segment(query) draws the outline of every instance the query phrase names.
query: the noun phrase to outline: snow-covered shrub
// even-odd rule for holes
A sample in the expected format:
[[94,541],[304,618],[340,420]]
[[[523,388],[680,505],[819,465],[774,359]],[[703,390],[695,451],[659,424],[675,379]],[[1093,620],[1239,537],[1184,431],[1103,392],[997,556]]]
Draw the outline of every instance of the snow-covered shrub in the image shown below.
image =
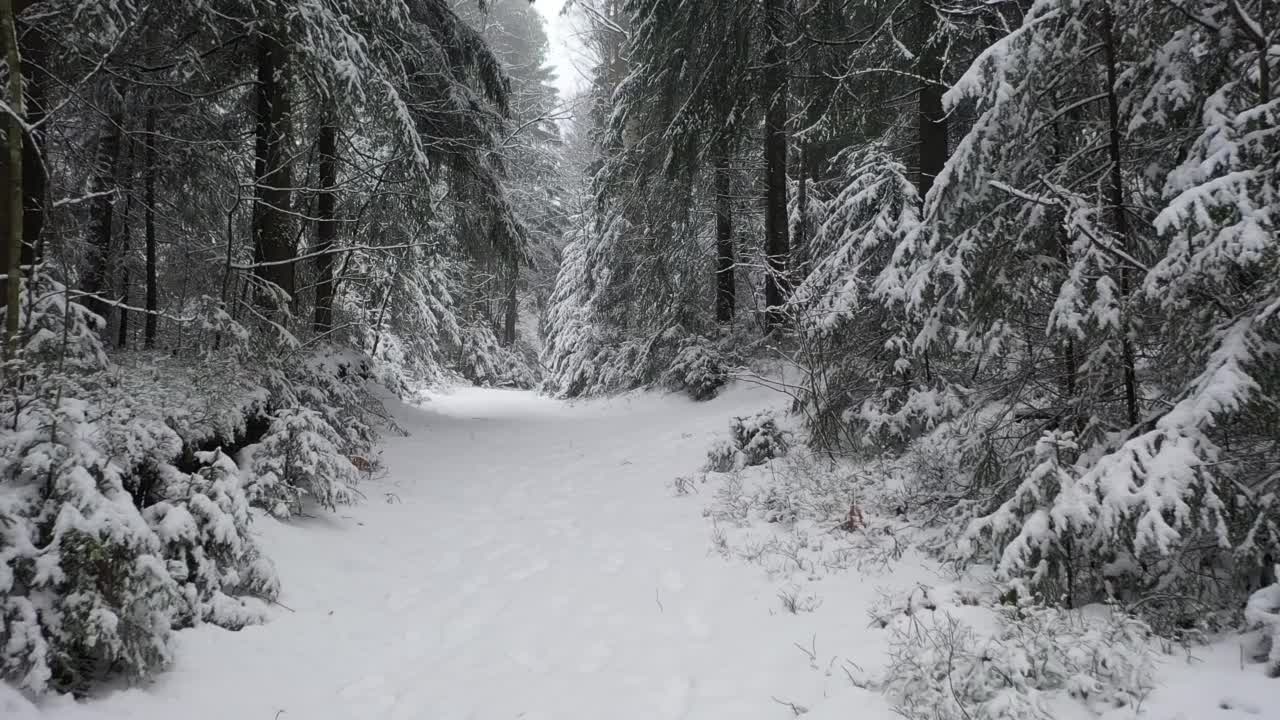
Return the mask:
[[205,465],[192,474],[178,469],[194,446],[220,437],[228,440],[242,433],[246,418],[266,397],[231,357],[219,361],[123,358],[123,365],[108,360],[95,329],[98,320],[75,302],[65,302],[66,289],[41,277],[33,285],[35,314],[24,320],[30,329],[22,355],[8,365],[3,381],[6,422],[0,428],[0,665],[0,678],[34,694],[52,690],[82,692],[111,677],[144,678],[172,660],[172,630],[204,620],[236,628],[263,615],[240,596],[274,597],[278,587],[271,566],[258,554],[249,534],[247,504],[234,465],[216,453],[194,455]]
[[769,485],[757,499],[762,517],[765,522],[786,524],[796,522],[802,515],[800,500],[795,493],[788,492],[789,488],[776,485]]
[[266,431],[254,453],[248,489],[249,499],[281,518],[302,512],[305,500],[327,509],[354,502],[359,496],[355,488],[360,475],[351,458],[368,458],[377,436],[375,424],[397,427],[380,401],[371,393],[370,382],[378,373],[376,361],[362,353],[323,346],[288,367],[270,369],[266,380],[271,406]]
[[705,470],[713,472],[730,472],[737,467],[738,449],[730,438],[717,438],[707,452],[707,459],[704,465]]
[[944,526],[958,515],[964,517],[965,508],[973,491],[968,485],[970,475],[960,468],[962,442],[953,426],[945,424],[933,432],[910,443],[902,453],[889,455],[882,464],[883,470],[890,480],[881,498],[886,510],[902,515],[908,515],[925,525],[933,527]]
[[793,295],[804,412],[813,442],[894,451],[950,422],[941,461],[906,487],[958,544],[952,550],[963,559],[990,562],[1020,595],[1076,605],[1106,599],[1134,604],[1161,632],[1236,614],[1280,545],[1280,506],[1277,502],[1280,304],[1277,201],[1280,197],[1280,105],[1274,85],[1280,74],[1268,35],[1275,23],[1260,11],[1267,3],[1205,4],[1194,18],[1179,7],[1136,0],[1096,3],[1046,0],[1028,4],[1019,24],[993,41],[943,97],[959,140],[923,198],[900,161],[870,143],[845,155],[845,172],[818,188],[808,272]]
[[79,691],[113,673],[141,677],[165,665],[171,657],[170,630],[177,589],[165,569],[158,540],[138,511],[124,481],[122,469],[100,445],[99,408],[84,400],[86,378],[99,377],[109,366],[97,334],[101,319],[69,300],[66,287],[40,276],[23,293],[21,326],[28,328],[20,354],[8,362],[0,379],[7,419],[0,430],[0,657],[0,678],[35,694],[52,688]]
[[936,613],[940,608],[949,606],[990,607],[996,602],[989,588],[953,585],[937,587],[918,583],[904,595],[881,590],[879,599],[867,610],[873,626],[883,629],[892,627],[895,634],[907,631],[914,633],[918,628],[914,625],[927,613]]
[[[545,371],[544,389],[557,396],[568,397],[596,395],[658,385],[687,392],[697,400],[711,397],[727,372],[725,356],[708,338],[723,331],[711,319],[705,293],[713,277],[700,271],[706,259],[695,232],[673,232],[676,226],[690,219],[687,214],[664,216],[662,230],[634,224],[632,214],[611,203],[591,204],[569,236],[546,313],[546,336],[541,358]],[[600,177],[625,169],[626,163],[612,164]],[[697,280],[687,272],[697,266]]]
[[[1276,546],[1274,510],[1243,492],[1218,469],[1207,467],[1196,455],[1208,439],[1168,415],[1152,431],[1130,439],[1112,452],[1093,456],[1083,453],[1073,432],[1046,431],[1033,448],[1012,453],[1004,465],[992,467],[985,484],[979,475],[965,506],[974,514],[956,547],[959,558],[991,559],[1000,575],[1024,596],[1038,595],[1075,606],[1105,597],[1133,603],[1164,633],[1215,622],[1217,613],[1240,607],[1265,548]],[[1171,605],[1158,599],[1171,594],[1179,599]]]
[[314,412],[329,426],[328,434],[335,440],[334,446],[345,455],[365,455],[377,438],[375,423],[389,421],[384,405],[371,393],[370,384],[376,373],[374,360],[361,352],[325,346],[318,348],[299,358],[269,369],[264,384],[270,393],[270,405],[278,411],[305,409]]
[[1267,663],[1267,671],[1270,676],[1280,678],[1280,566],[1277,565],[1275,574],[1277,578],[1276,582],[1252,594],[1247,604],[1245,612],[1246,621],[1258,627],[1262,631],[1258,650],[1260,659]]
[[1069,468],[1079,451],[1071,433],[1046,432],[1040,439],[1030,459],[1015,458],[1028,468],[1024,480],[1012,489],[999,488],[994,495],[1002,501],[995,510],[971,521],[959,544],[961,553],[974,553],[974,545],[982,543],[1002,549],[997,569],[1003,576],[1018,578],[1023,571],[1031,571],[1030,583],[1046,590],[1046,596],[1072,603],[1082,594],[1086,596],[1096,594],[1098,587],[1082,593],[1072,583],[1098,581],[1104,578],[1076,579],[1073,566],[1084,561],[1072,552],[1068,522],[1056,522],[1050,511],[1052,503],[1064,489],[1069,489],[1075,480]]
[[686,392],[692,399],[701,401],[713,398],[730,378],[728,365],[722,355],[705,341],[699,338],[689,338],[682,342],[674,358],[663,376],[663,384],[669,389]]
[[453,368],[466,379],[476,385],[491,387],[533,388],[538,382],[534,364],[516,347],[503,347],[493,332],[488,326],[477,325],[463,329]]
[[[437,383],[452,378],[445,366],[448,355],[447,348],[457,344],[462,334],[459,301],[463,276],[461,264],[433,243],[424,241],[419,247],[407,248],[399,262],[386,263],[376,256],[354,255],[350,261],[355,273],[378,278],[382,281],[348,286],[351,320],[357,329],[345,346],[365,349],[377,362],[375,368],[381,375],[409,379],[416,382]],[[450,226],[446,217],[435,218],[412,230],[404,229],[421,237],[437,237]]]
[[748,520],[753,507],[753,501],[744,484],[743,474],[740,470],[730,467],[724,474],[714,492],[714,501],[705,513],[718,521],[724,521],[736,524],[745,524]]
[[143,518],[123,484],[120,469],[95,446],[91,407],[74,398],[28,397],[16,417],[17,431],[0,433],[0,592],[4,622],[0,634],[0,677],[36,694],[52,688],[79,692],[114,673],[143,678],[171,661],[171,626],[180,595],[166,568],[159,540]]
[[847,520],[852,508],[859,507],[866,496],[864,478],[857,473],[823,458],[799,452],[792,452],[780,463],[775,464],[768,472],[757,475],[757,486],[749,496],[755,513],[760,519],[770,523],[789,523],[803,519],[826,525],[840,525],[842,520]]
[[[22,350],[23,367],[29,370],[36,368],[52,369],[56,367],[65,372],[98,372],[108,367],[108,360],[98,333],[105,321],[81,304],[68,299],[71,292],[65,285],[47,276],[41,275],[31,281],[20,296],[20,327],[25,328]],[[4,308],[0,308],[0,319],[4,316]]]
[[203,466],[195,473],[185,474],[169,467],[162,500],[146,508],[143,515],[159,537],[170,573],[180,589],[186,608],[179,621],[182,625],[205,621],[233,630],[265,620],[265,607],[247,603],[243,596],[272,600],[279,594],[279,583],[271,563],[259,553],[249,532],[250,517],[249,506],[238,468],[227,456],[216,450],[196,455]]
[[[645,212],[656,212],[663,227],[648,226],[631,212],[612,202],[591,203],[570,232],[546,313],[546,341],[541,358],[546,370],[545,389],[554,395],[571,397],[615,392],[660,384],[686,337],[710,335],[713,331],[706,294],[713,277],[702,272],[706,259],[702,245],[692,227],[676,228],[693,218],[673,207],[649,206]],[[601,178],[631,167],[619,157],[599,173]],[[696,266],[697,276],[689,273]]]
[[632,388],[642,383],[634,377],[644,354],[633,338],[623,337],[608,316],[612,303],[608,291],[619,278],[619,274],[608,266],[607,260],[621,245],[621,236],[630,229],[624,217],[612,218],[595,213],[591,218],[583,218],[582,228],[568,238],[547,311],[547,333],[542,362],[547,368],[545,389],[556,396],[574,397]]
[[[908,169],[891,150],[878,142],[849,148],[832,162],[832,179],[816,187],[813,194],[830,198],[813,202],[814,237],[804,250],[812,267],[791,297],[787,308],[797,327],[795,360],[802,374],[796,399],[812,444],[819,447],[855,447],[888,441],[901,443],[944,420],[955,409],[945,394],[924,392],[935,388],[912,374],[916,363],[910,354],[910,336],[916,321],[905,313],[901,271],[895,254],[915,241],[922,231],[919,194]],[[945,401],[930,406],[929,398]]]
[[[686,496],[697,492],[697,482],[694,476],[688,475],[682,475],[674,478],[669,484],[670,489],[675,496]],[[701,480],[705,483],[705,475]]]
[[778,427],[773,411],[765,410],[750,416],[733,418],[730,424],[730,437],[716,441],[708,452],[706,469],[715,472],[725,472],[731,469],[755,466],[786,455],[790,446],[790,433]]
[[269,428],[254,456],[253,465],[254,480],[249,496],[279,518],[303,512],[305,500],[309,500],[327,509],[354,502],[358,496],[355,487],[359,479],[359,473],[343,450],[344,439],[320,412],[303,407],[278,410],[272,414]]
[[100,425],[104,439],[117,461],[126,466],[171,462],[188,450],[235,445],[246,439],[250,424],[265,415],[271,396],[262,381],[262,373],[235,355],[209,355],[193,359],[177,358],[153,354],[113,352],[109,381],[86,389],[91,399],[108,413]]
[[1053,608],[1027,606],[1002,609],[997,632],[987,637],[947,612],[904,616],[889,627],[893,634],[885,688],[903,716],[915,720],[1021,720],[1058,718],[1053,705],[1070,697],[1093,709],[1136,708],[1153,685],[1155,652],[1148,643],[1149,630],[1143,622],[1119,613],[1099,616]]
[[704,481],[714,483],[711,499],[703,514],[716,523],[715,550],[726,557],[734,554],[780,577],[798,571],[811,578],[856,567],[867,573],[888,569],[906,553],[908,536],[899,523],[879,518],[866,511],[878,481],[824,457],[793,451],[780,461],[766,466],[734,468],[722,473],[704,473]]
[[[0,678],[34,695],[49,691],[87,692],[95,684],[116,677],[143,679],[171,662],[173,629],[207,622],[234,629],[266,619],[266,604],[280,592],[274,569],[252,541],[248,503],[250,494],[281,512],[297,512],[306,497],[325,507],[352,500],[357,473],[348,456],[370,454],[375,424],[392,422],[367,385],[379,368],[363,354],[323,347],[307,352],[293,346],[263,362],[253,339],[220,310],[209,323],[192,322],[190,353],[105,353],[99,335],[101,320],[67,297],[67,288],[40,276],[24,290],[22,352],[6,364],[0,382],[6,420],[0,432]],[[238,447],[267,432],[255,455],[257,474],[247,481],[217,446]]]
[[598,395],[644,387],[658,380],[661,373],[660,351],[661,337],[645,339],[628,338],[597,328],[583,328],[584,343],[563,356],[549,355],[550,349],[557,346],[548,345],[548,350],[544,350],[544,361],[565,362],[565,367],[551,366],[546,383],[547,390],[558,396],[571,397]]
[[[711,399],[729,379],[731,363],[727,354],[710,341],[674,325],[647,337],[629,337],[597,326],[575,326],[582,341],[561,352],[558,345],[549,343],[543,354],[543,363],[549,363],[544,389],[560,397],[588,396],[655,386],[688,393],[695,400]],[[565,328],[558,342],[568,342],[569,328]]]

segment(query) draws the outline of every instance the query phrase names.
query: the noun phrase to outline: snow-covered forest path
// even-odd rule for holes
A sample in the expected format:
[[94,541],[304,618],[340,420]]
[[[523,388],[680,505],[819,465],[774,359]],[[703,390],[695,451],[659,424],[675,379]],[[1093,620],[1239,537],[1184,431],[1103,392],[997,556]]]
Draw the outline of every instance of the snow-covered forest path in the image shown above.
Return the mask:
[[[709,554],[709,526],[697,499],[674,498],[668,484],[675,476],[696,471],[712,438],[725,430],[729,417],[778,403],[781,396],[741,387],[709,404],[652,395],[570,405],[525,392],[462,389],[395,412],[410,436],[386,439],[386,477],[365,485],[366,502],[338,513],[287,525],[263,518],[255,526],[281,573],[284,606],[269,625],[232,633],[208,626],[181,633],[177,664],[148,688],[125,690],[65,711],[67,716],[257,720],[520,718],[786,718],[792,711],[771,699],[798,678],[820,678],[793,644],[811,640],[803,616],[778,617],[777,588],[756,568]],[[852,624],[865,625],[865,615],[854,609]]]

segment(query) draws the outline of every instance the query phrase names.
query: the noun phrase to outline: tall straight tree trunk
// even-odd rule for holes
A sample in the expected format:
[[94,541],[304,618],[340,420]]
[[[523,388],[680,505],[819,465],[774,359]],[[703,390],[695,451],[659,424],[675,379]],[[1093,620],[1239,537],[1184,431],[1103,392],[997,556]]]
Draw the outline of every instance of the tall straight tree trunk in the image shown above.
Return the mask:
[[[23,265],[33,265],[37,260],[38,244],[44,221],[44,208],[47,180],[42,156],[45,143],[45,131],[42,125],[29,132],[23,145],[22,173],[24,194],[24,219],[23,242],[21,257]],[[26,89],[25,118],[28,125],[40,124],[45,118],[48,86],[48,37],[39,25],[19,22],[17,26],[19,33],[19,50],[21,54],[22,75]]]
[[[1106,69],[1108,120],[1109,185],[1108,189],[1113,231],[1124,250],[1129,250],[1129,233],[1124,194],[1122,164],[1122,140],[1119,111],[1119,102],[1116,90],[1117,78],[1117,56],[1114,34],[1114,20],[1109,3],[1103,2],[1103,46]],[[1132,325],[1127,320],[1122,325],[1123,336],[1121,340],[1126,413],[1130,427],[1139,422],[1135,362],[1135,354],[1129,333]],[[1120,291],[1123,298],[1127,298],[1130,291],[1130,269],[1122,264],[1119,274]]]
[[785,0],[764,0],[765,23],[770,35],[764,59],[763,93],[766,105],[765,132],[766,190],[765,227],[768,272],[765,287],[765,299],[770,329],[779,328],[783,323],[782,307],[789,292],[788,278],[789,248],[787,168],[788,160],[788,138],[786,125],[788,117],[788,71],[785,42]]
[[[798,217],[794,235],[791,239],[792,275],[794,282],[807,277],[813,259],[809,247],[810,239],[816,229],[809,226],[812,186],[820,180],[820,171],[827,143],[806,136],[799,144],[797,197]],[[829,103],[829,97],[834,91],[826,80],[829,73],[820,60],[817,43],[809,42],[806,50],[804,63],[807,77],[801,90],[804,105],[803,126],[807,129],[812,129],[820,122]],[[810,18],[808,28],[813,28],[815,23],[822,23],[818,18]]]
[[716,320],[722,324],[731,324],[735,315],[736,295],[735,275],[736,269],[736,257],[732,223],[731,140],[721,140],[721,147],[716,159],[714,180],[715,186],[716,246]]
[[[920,45],[917,54],[917,72],[920,84],[917,101],[918,145],[918,171],[916,180],[920,201],[922,205],[948,159],[947,118],[943,107],[942,62],[944,47],[937,35],[938,14],[931,0],[918,0],[917,17]],[[923,370],[926,383],[931,381],[930,359],[927,349],[923,354]]]
[[145,306],[147,311],[144,333],[144,343],[146,348],[153,348],[156,340],[158,320],[158,271],[157,242],[155,230],[155,177],[157,172],[156,153],[156,112],[153,108],[148,110],[145,121],[144,178],[144,218],[146,279],[145,280]]
[[918,133],[919,137],[917,186],[922,200],[927,194],[948,159],[947,119],[942,102],[944,89],[941,83],[942,57],[942,42],[935,37],[937,30],[937,12],[930,0],[919,0],[918,14],[921,49],[917,56],[918,60],[917,72],[921,79],[918,101]]
[[99,136],[94,172],[90,191],[96,195],[91,202],[91,215],[87,254],[81,282],[81,289],[88,294],[84,303],[87,308],[108,322],[111,306],[103,297],[111,288],[110,273],[112,254],[112,235],[116,197],[116,172],[121,152],[121,128],[123,103],[113,88],[108,88],[115,105]]
[[131,233],[130,220],[132,205],[132,171],[130,171],[129,180],[130,195],[125,204],[121,225],[121,240],[118,260],[120,264],[120,299],[122,304],[118,311],[118,325],[117,346],[122,349],[127,348],[129,335],[129,312],[127,306],[130,300],[131,284],[129,265],[129,254],[131,250]]
[[324,333],[332,328],[332,308],[334,289],[334,258],[332,252],[337,232],[337,224],[335,216],[335,196],[337,181],[337,130],[331,117],[320,129],[318,144],[319,166],[318,170],[320,190],[317,205],[316,251],[320,253],[316,258],[316,283],[313,328],[316,333]]
[[6,258],[6,314],[5,339],[6,357],[11,358],[16,353],[19,327],[19,313],[24,222],[23,203],[23,121],[24,115],[23,76],[15,22],[15,10],[13,0],[0,0],[0,31],[5,46],[7,63],[10,68],[7,99],[10,111],[6,129],[7,159],[6,198],[5,205],[8,235]]
[[512,253],[508,269],[508,284],[506,296],[503,333],[503,346],[508,347],[513,345],[516,339],[516,330],[518,319],[518,296],[519,260],[516,254]]
[[[255,275],[267,283],[274,285],[291,298],[295,291],[295,267],[292,260],[296,255],[290,230],[290,217],[292,176],[288,144],[290,115],[288,50],[279,39],[269,34],[263,34],[259,38],[255,179],[256,199],[254,215],[254,251]],[[275,310],[277,306],[265,294],[259,298],[267,310]]]

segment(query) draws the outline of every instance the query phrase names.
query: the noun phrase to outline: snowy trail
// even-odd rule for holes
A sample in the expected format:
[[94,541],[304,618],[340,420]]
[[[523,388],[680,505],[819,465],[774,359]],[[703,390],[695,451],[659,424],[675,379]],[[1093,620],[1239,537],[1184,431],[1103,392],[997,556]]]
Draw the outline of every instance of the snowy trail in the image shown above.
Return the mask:
[[[385,448],[386,477],[365,484],[366,502],[335,514],[285,524],[262,516],[255,525],[285,584],[282,606],[269,624],[232,633],[208,625],[178,633],[177,664],[147,686],[119,690],[82,703],[53,699],[33,716],[18,707],[16,720],[677,720],[787,720],[803,707],[805,720],[888,720],[899,717],[881,694],[852,686],[845,670],[875,675],[884,667],[889,634],[868,624],[867,613],[883,591],[906,598],[918,583],[947,585],[934,564],[908,556],[883,572],[845,571],[816,578],[799,573],[771,579],[758,565],[711,555],[705,497],[673,498],[668,482],[696,470],[730,418],[782,402],[767,390],[738,387],[708,404],[649,394],[570,405],[525,392],[461,389],[415,407],[392,404],[409,437],[388,437]],[[1163,661],[1161,687],[1144,702],[1142,717],[1154,720],[1250,720],[1267,716],[1274,680],[1238,669],[1240,646],[1230,640],[1196,650],[1196,660],[1171,656]],[[795,583],[825,600],[812,612],[789,614],[780,609],[779,587]],[[945,610],[981,627],[993,619],[987,609],[953,606]],[[1057,703],[1054,716],[1066,720],[1094,718],[1077,703]],[[0,718],[10,720],[13,697],[0,686]],[[1118,708],[1102,720],[1131,720],[1133,708]]]
[[[130,689],[52,713],[61,717],[234,719],[423,718],[786,718],[793,713],[771,697],[800,686],[811,696],[833,680],[811,669],[792,643],[807,643],[813,629],[805,616],[777,616],[776,586],[757,569],[707,554],[709,525],[700,514],[703,502],[673,498],[666,483],[699,467],[711,438],[725,427],[729,417],[778,403],[778,397],[758,389],[739,389],[710,404],[650,395],[573,405],[515,391],[461,389],[417,407],[400,406],[396,412],[410,436],[388,438],[384,455],[388,477],[366,485],[366,503],[298,526],[262,519],[256,526],[281,573],[285,606],[271,623],[232,634],[209,626],[181,633],[177,665],[148,688]],[[849,629],[865,627],[865,616],[855,608]]]

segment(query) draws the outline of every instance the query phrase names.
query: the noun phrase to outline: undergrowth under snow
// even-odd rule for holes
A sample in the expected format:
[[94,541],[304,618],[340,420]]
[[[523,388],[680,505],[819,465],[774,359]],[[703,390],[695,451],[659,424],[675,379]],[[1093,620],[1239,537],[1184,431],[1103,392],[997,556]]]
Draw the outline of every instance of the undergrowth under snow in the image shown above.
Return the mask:
[[[386,438],[379,472],[361,483],[364,502],[327,515],[278,518],[257,511],[251,533],[279,568],[283,591],[267,622],[235,632],[205,624],[176,634],[175,667],[146,686],[111,690],[84,701],[52,697],[36,708],[10,689],[0,687],[0,716],[6,718],[129,718],[133,720],[224,718],[646,718],[832,719],[1127,718],[1179,719],[1275,717],[1275,682],[1251,659],[1258,633],[1172,646],[1114,607],[1056,610],[1009,602],[982,566],[959,572],[918,549],[925,531],[909,520],[893,463],[840,464],[791,441],[779,414],[757,414],[778,396],[739,386],[708,403],[651,394],[569,404],[523,392],[461,389],[410,406],[387,400],[408,436]],[[1261,593],[1251,611],[1274,632],[1275,598]],[[706,471],[707,450],[727,444],[734,461]],[[175,521],[175,538],[190,529]]]

